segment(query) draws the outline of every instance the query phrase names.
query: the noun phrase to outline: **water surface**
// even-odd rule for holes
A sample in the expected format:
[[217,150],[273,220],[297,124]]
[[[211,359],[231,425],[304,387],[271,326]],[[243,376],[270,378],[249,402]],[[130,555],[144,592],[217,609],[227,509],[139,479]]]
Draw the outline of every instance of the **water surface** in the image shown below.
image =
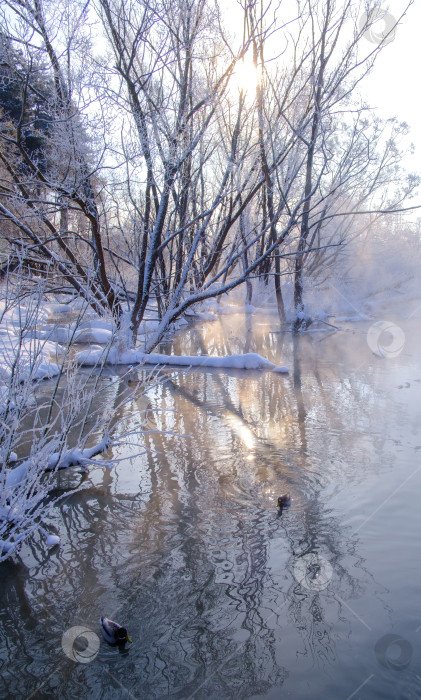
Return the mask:
[[[237,314],[189,327],[160,350],[177,354],[226,354],[254,351],[291,368],[288,376],[265,372],[205,370],[163,370],[163,383],[154,382],[146,394],[127,408],[127,424],[133,431],[148,430],[112,452],[112,457],[133,456],[110,469],[95,467],[84,477],[75,469],[60,473],[57,490],[86,481],[88,489],[68,499],[66,514],[56,507],[50,524],[60,535],[62,546],[46,551],[35,542],[22,549],[20,558],[1,566],[1,697],[52,698],[331,698],[419,698],[421,694],[420,523],[421,463],[421,371],[419,322],[397,320],[406,340],[401,351],[391,358],[374,356],[367,343],[368,322],[299,336],[281,332],[275,316]],[[123,651],[95,641],[101,613],[126,624],[133,642]],[[113,406],[129,387],[117,368],[104,378],[101,401]],[[81,664],[67,657],[62,648],[63,634],[77,625],[95,634],[75,641],[75,649],[90,662]],[[292,506],[278,514],[275,499],[286,490],[293,496]],[[40,390],[49,394],[48,382]],[[148,452],[137,456],[144,444]],[[140,379],[151,371],[140,370]]]

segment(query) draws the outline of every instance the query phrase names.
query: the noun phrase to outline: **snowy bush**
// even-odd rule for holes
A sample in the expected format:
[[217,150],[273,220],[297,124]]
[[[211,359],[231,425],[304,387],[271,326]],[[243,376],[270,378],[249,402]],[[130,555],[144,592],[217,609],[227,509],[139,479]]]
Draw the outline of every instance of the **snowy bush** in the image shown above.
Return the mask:
[[[46,531],[42,523],[57,503],[84,486],[53,496],[51,492],[57,488],[57,471],[75,465],[86,471],[95,456],[105,452],[109,446],[124,438],[124,425],[117,418],[122,406],[144,391],[143,382],[138,382],[134,390],[121,393],[119,389],[120,378],[105,383],[100,371],[107,354],[107,348],[99,354],[97,364],[88,371],[80,371],[72,357],[72,337],[78,335],[74,331],[65,347],[39,337],[49,335],[46,320],[46,304],[40,293],[25,298],[15,287],[15,297],[7,285],[1,303],[0,326],[0,562],[16,552],[24,541],[37,531],[43,536],[48,547],[58,543],[58,537]],[[111,466],[113,460],[105,460],[104,464]]]

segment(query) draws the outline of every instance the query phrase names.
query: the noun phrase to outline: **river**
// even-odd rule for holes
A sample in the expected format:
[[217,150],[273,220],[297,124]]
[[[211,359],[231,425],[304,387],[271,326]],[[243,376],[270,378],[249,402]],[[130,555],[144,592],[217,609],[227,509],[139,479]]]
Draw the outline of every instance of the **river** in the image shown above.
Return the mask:
[[[386,319],[399,327],[396,337],[367,321],[301,334],[281,333],[275,316],[261,314],[252,317],[236,314],[188,326],[160,350],[168,354],[230,354],[253,351],[290,368],[289,374],[233,370],[163,370],[160,382],[153,381],[145,395],[125,408],[128,429],[147,428],[145,438],[133,435],[110,455],[118,461],[112,469],[94,466],[86,476],[71,468],[58,476],[57,491],[86,482],[88,489],[67,499],[68,511],[56,507],[50,521],[60,536],[61,546],[42,551],[34,544],[23,547],[19,558],[0,565],[1,698],[135,698],[139,699],[314,698],[338,700],[421,697],[420,521],[421,473],[421,387],[420,322],[414,319]],[[98,619],[103,614],[125,625],[133,641],[121,650],[101,640]],[[101,400],[113,404],[128,386],[120,367],[104,375]],[[292,505],[278,513],[276,499],[283,492],[291,493]],[[373,341],[385,348],[383,357],[373,353]],[[151,370],[139,369],[135,378],[151,377]],[[38,390],[49,394],[49,381]]]

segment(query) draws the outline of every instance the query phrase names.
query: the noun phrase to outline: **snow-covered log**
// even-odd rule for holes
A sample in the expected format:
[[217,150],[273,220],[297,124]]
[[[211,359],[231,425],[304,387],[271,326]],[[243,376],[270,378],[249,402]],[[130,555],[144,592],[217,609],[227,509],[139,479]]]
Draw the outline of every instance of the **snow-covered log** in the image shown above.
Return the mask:
[[77,353],[75,357],[78,363],[83,366],[94,366],[99,365],[103,362],[113,365],[129,365],[138,364],[204,368],[236,369],[253,370],[271,370],[281,373],[288,373],[288,367],[277,365],[256,353],[235,354],[221,357],[204,355],[198,356],[186,356],[155,354],[151,353],[147,354],[135,349],[120,350],[116,347],[111,347],[105,354],[103,348],[99,346],[92,346],[87,350]]

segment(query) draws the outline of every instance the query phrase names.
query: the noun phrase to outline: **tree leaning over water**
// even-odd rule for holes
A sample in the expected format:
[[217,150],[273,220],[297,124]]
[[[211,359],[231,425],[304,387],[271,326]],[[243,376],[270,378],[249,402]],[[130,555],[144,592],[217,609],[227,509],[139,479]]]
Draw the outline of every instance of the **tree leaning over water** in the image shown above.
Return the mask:
[[[358,96],[358,87],[387,43],[387,35],[375,46],[365,39],[379,3],[372,2],[363,16],[350,2],[298,2],[289,16],[282,3],[248,3],[241,16],[243,31],[229,34],[221,7],[206,0],[143,0],[51,3],[44,0],[8,0],[3,7],[4,38],[2,64],[19,95],[20,111],[1,118],[1,167],[0,212],[9,245],[22,256],[45,262],[46,290],[72,291],[83,297],[99,314],[112,314],[124,343],[134,343],[146,312],[153,309],[161,322],[145,348],[152,351],[175,320],[195,303],[220,295],[257,276],[274,279],[279,311],[283,315],[282,278],[293,275],[297,330],[305,323],[304,288],[306,270],[335,265],[335,250],[347,243],[347,221],[354,210],[401,208],[418,183],[416,177],[406,179],[397,168],[401,153],[396,141],[405,127],[379,124]],[[257,89],[237,81],[240,66],[248,61],[257,75]],[[42,129],[29,108],[35,102],[41,106],[49,129]],[[28,131],[41,140],[38,152],[28,148]]]

